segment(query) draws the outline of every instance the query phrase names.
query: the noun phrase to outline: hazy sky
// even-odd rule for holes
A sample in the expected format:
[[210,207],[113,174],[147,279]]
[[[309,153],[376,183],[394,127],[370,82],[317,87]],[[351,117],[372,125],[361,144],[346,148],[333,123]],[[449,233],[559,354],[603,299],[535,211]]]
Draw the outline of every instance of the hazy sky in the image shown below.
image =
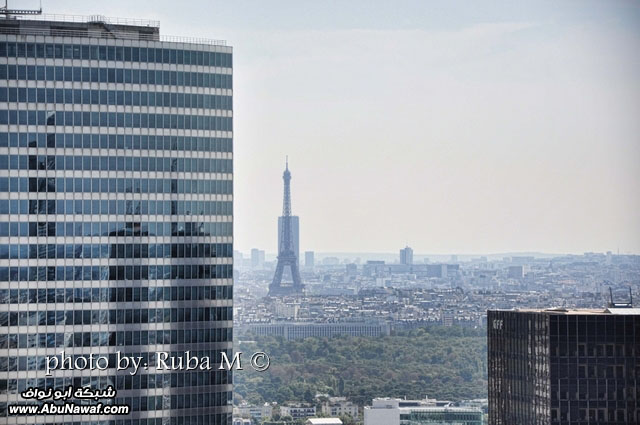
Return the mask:
[[257,247],[275,253],[277,241],[277,219],[282,207],[282,175],[285,155],[289,155],[294,213],[300,216],[302,250],[392,252],[408,243],[418,253],[489,253],[509,251],[577,252],[602,251],[640,252],[640,1],[487,2],[423,1],[60,1],[42,0],[46,13],[87,14],[160,19],[162,34],[225,39],[234,47],[235,179],[235,248],[245,251]]

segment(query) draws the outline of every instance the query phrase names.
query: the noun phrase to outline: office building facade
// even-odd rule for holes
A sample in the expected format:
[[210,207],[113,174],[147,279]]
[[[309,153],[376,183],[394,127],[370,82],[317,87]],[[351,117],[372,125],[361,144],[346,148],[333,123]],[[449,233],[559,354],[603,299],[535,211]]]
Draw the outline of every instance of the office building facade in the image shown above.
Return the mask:
[[489,425],[521,424],[526,425],[638,424],[640,420],[640,309],[628,308],[609,308],[605,310],[564,310],[488,311],[489,413]]
[[[62,389],[70,386],[104,389],[112,385],[118,393],[112,403],[130,406],[131,412],[123,416],[94,415],[54,416],[41,415],[29,420],[36,423],[126,425],[231,424],[232,375],[224,370],[165,371],[155,360],[157,351],[179,356],[187,350],[199,358],[210,357],[213,362],[232,352],[232,50],[221,42],[160,37],[158,23],[97,18],[62,21],[42,16],[35,19],[0,19],[0,422],[13,423],[23,420],[9,414],[9,406],[27,402],[19,395],[29,387]],[[75,358],[91,355],[109,358],[107,370],[55,370],[45,377],[45,357],[59,355],[62,350]],[[149,367],[132,376],[130,369],[115,370],[116,353],[139,357]]]
[[311,337],[322,338],[328,338],[340,335],[376,337],[390,335],[390,325],[381,321],[365,321],[361,322],[344,322],[322,323],[292,322],[260,323],[250,323],[245,326],[246,331],[255,335],[266,336],[280,336],[287,340],[292,340],[303,339]]

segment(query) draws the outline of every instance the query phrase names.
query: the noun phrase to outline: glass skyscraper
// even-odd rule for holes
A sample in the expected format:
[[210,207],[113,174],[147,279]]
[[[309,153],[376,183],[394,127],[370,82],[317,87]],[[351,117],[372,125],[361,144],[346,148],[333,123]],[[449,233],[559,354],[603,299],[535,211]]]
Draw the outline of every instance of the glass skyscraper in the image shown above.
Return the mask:
[[640,423],[640,309],[611,307],[603,310],[580,310],[562,309],[539,310],[488,310],[488,377],[489,425],[509,425],[513,424],[532,425],[628,425]]
[[[210,357],[214,366],[224,352],[232,359],[232,49],[222,42],[160,37],[158,23],[122,20],[41,18],[37,19],[0,19],[0,423],[18,423],[19,417],[10,415],[9,406],[28,402],[20,394],[30,387],[64,389],[70,385],[103,389],[111,385],[118,391],[113,403],[130,405],[131,414],[120,416],[93,415],[29,416],[28,423],[128,425],[231,424],[232,394],[231,373],[214,367],[210,370],[161,371],[154,362],[156,351]],[[45,377],[46,358],[62,352],[74,356],[103,355],[111,359],[107,370],[57,370]],[[140,356],[149,367],[132,376],[131,370],[114,370],[116,355]]]

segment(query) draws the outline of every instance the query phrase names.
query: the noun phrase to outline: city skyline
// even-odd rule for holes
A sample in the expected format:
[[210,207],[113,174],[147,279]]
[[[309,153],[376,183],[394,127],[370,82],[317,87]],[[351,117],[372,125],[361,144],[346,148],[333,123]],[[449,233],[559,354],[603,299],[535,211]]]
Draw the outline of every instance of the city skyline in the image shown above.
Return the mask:
[[386,251],[408,242],[416,252],[471,252],[480,254],[505,251],[572,252],[601,251],[640,252],[640,223],[635,216],[640,208],[639,169],[640,61],[640,12],[638,4],[626,2],[539,2],[517,6],[506,2],[484,2],[480,5],[433,2],[407,2],[402,5],[354,2],[340,6],[341,14],[332,13],[338,3],[191,2],[188,11],[177,10],[168,2],[112,2],[108,3],[63,1],[44,5],[45,13],[102,14],[109,16],[131,15],[161,20],[164,33],[220,37],[237,46],[234,108],[237,116],[235,153],[236,248],[273,247],[277,236],[272,224],[280,209],[280,170],[286,153],[296,166],[294,214],[301,217],[301,250],[330,251]]

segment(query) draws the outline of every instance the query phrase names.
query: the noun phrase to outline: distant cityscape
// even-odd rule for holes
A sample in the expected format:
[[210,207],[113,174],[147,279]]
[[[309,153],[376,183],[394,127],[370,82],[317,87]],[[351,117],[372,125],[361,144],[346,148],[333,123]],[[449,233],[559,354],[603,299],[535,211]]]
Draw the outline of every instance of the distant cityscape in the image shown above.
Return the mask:
[[[265,250],[254,248],[249,252],[234,251],[234,318],[235,338],[238,342],[255,337],[274,337],[293,342],[310,338],[355,337],[378,338],[416,329],[436,327],[460,327],[485,330],[489,336],[489,389],[487,398],[459,400],[424,399],[420,400],[394,399],[382,394],[363,405],[346,398],[317,393],[313,400],[290,400],[280,405],[274,401],[260,406],[243,401],[234,407],[234,424],[241,425],[254,423],[273,424],[342,424],[342,418],[354,424],[375,425],[433,424],[495,425],[519,423],[580,424],[598,420],[613,423],[631,423],[640,417],[632,371],[636,366],[640,336],[639,309],[633,308],[633,298],[640,297],[640,255],[622,255],[612,252],[563,255],[526,253],[485,256],[439,256],[419,255],[408,245],[398,249],[397,254],[300,252],[300,217],[292,215],[290,174],[288,163],[284,173],[283,215],[278,218],[278,255],[266,255]],[[557,364],[570,359],[577,362],[582,380]],[[558,324],[567,319],[574,322],[569,341],[564,341]],[[610,356],[620,356],[608,367],[598,366],[606,355],[606,342],[612,343]],[[619,380],[598,385],[585,378],[606,377],[614,378]],[[595,330],[606,322],[612,331],[606,335]],[[606,384],[615,387],[610,394],[606,394]],[[599,390],[597,398],[586,396]],[[567,393],[567,381],[574,391]],[[619,400],[634,400],[620,405]],[[618,298],[629,301],[616,304]]]
[[237,329],[257,324],[296,320],[303,323],[331,323],[341,321],[384,321],[393,329],[438,323],[443,325],[486,326],[487,309],[496,309],[565,307],[572,308],[597,308],[605,306],[609,300],[609,287],[626,297],[631,287],[636,297],[640,283],[640,256],[608,253],[590,253],[554,257],[512,256],[493,261],[481,256],[461,261],[453,255],[448,262],[400,262],[402,254],[411,248],[402,248],[395,261],[373,260],[353,256],[317,255],[307,250],[301,270],[306,289],[303,295],[264,299],[275,268],[275,261],[265,261],[264,251],[254,249],[249,253],[233,252],[236,273],[235,292],[235,325]]

